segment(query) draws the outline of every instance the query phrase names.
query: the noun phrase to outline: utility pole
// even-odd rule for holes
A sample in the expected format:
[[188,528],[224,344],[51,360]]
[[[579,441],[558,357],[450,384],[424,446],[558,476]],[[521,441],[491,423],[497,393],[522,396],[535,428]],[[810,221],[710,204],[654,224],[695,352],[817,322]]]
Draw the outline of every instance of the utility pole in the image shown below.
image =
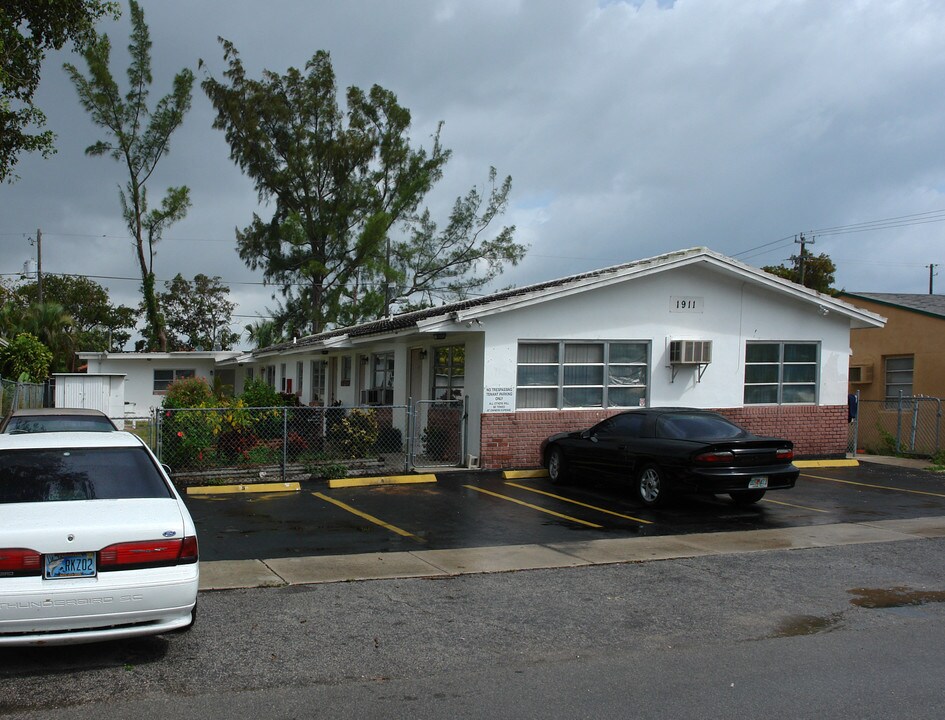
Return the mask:
[[805,250],[806,243],[813,244],[815,243],[813,235],[808,241],[802,231],[798,237],[795,237],[795,243],[800,243],[800,260],[799,264],[800,276],[800,283],[803,287],[805,279],[805,259],[806,255]]
[[929,295],[933,295],[933,278],[935,274],[934,270],[939,264],[928,264],[929,274]]
[[36,237],[37,255],[37,283],[38,303],[43,304],[42,270],[41,257],[41,241],[42,235],[40,229],[37,229]]

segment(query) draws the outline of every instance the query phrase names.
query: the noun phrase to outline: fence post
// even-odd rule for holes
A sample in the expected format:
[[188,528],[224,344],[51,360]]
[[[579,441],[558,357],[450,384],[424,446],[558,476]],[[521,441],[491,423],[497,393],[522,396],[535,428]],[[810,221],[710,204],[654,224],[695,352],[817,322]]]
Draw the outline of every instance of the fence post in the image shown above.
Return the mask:
[[408,397],[406,402],[405,415],[405,432],[404,463],[403,472],[408,473],[410,469],[410,455],[411,441],[410,422],[412,402],[412,398]]
[[405,459],[405,472],[409,472],[413,466],[414,439],[415,425],[415,405],[411,396],[407,400],[406,434]]
[[913,397],[913,411],[911,431],[911,441],[910,452],[914,453],[916,446],[916,439],[917,425],[919,402],[918,398]]
[[895,451],[897,455],[901,453],[901,444],[902,422],[903,398],[902,390],[899,390],[897,416],[897,430]]
[[163,414],[158,407],[152,409],[154,422],[152,424],[154,436],[154,441],[152,446],[159,461],[163,461],[162,455],[163,451],[162,442],[163,434],[160,427],[163,418]]
[[287,422],[288,412],[288,407],[284,406],[283,409],[283,442],[282,446],[283,452],[281,472],[281,481],[285,484],[287,475],[288,435],[288,426]]
[[858,430],[860,411],[860,395],[861,391],[857,389],[855,394],[856,402],[855,400],[856,413],[853,419],[853,456],[856,457],[858,449]]

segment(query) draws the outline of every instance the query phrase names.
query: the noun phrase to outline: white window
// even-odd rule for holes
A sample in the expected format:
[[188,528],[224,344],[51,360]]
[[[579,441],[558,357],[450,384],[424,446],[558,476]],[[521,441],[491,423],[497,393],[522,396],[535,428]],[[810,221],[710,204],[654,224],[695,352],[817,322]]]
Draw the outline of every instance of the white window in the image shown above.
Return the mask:
[[518,347],[517,408],[552,408],[635,407],[645,404],[647,395],[649,346],[647,342],[634,341],[578,342],[553,341],[537,343],[520,343]]
[[312,386],[312,396],[311,403],[321,405],[326,403],[326,389],[327,367],[327,361],[323,360],[315,360],[311,362]]
[[454,400],[461,399],[464,391],[465,369],[465,345],[454,345],[434,348],[433,373],[433,398],[437,400]]
[[889,357],[885,358],[885,397],[887,401],[898,401],[899,396],[910,397],[913,393],[914,365],[914,356]]
[[153,375],[153,394],[164,394],[170,384],[179,379],[195,377],[195,369],[155,369]]
[[744,399],[744,404],[814,404],[817,400],[818,357],[818,344],[814,342],[751,342],[746,344]]
[[392,352],[373,354],[372,360],[371,389],[380,390],[387,390],[393,388],[394,378],[394,353]]

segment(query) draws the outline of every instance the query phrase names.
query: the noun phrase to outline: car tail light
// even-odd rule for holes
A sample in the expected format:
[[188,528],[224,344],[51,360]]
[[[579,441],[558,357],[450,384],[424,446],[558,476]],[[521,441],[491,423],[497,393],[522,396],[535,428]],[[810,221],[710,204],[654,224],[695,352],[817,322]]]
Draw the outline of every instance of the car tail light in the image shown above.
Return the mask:
[[197,546],[196,537],[190,536],[182,539],[160,540],[120,543],[109,546],[99,551],[99,559],[98,566],[100,571],[133,569],[195,563],[197,559]]
[[715,463],[730,463],[734,461],[734,453],[727,451],[721,451],[717,452],[708,452],[698,455],[694,458],[696,462]]
[[0,549],[0,577],[21,576],[41,575],[41,554],[31,549],[17,548]]
[[789,461],[793,460],[794,454],[793,448],[781,448],[776,451],[776,458],[780,460]]

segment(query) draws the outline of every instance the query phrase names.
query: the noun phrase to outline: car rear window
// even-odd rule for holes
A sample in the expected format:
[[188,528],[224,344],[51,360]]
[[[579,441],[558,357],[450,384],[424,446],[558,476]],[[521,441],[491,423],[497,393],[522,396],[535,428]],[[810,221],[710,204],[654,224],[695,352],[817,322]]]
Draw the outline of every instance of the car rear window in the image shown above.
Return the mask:
[[77,416],[47,417],[28,416],[11,418],[5,430],[8,434],[73,431],[90,432],[112,432],[116,429],[106,418],[75,415]]
[[68,501],[74,500],[142,498],[172,498],[171,491],[144,448],[91,448],[21,449],[0,451],[0,503]]
[[700,415],[669,415],[661,417],[658,422],[658,436],[665,438],[691,440],[719,440],[743,437],[747,434],[745,430],[723,418],[719,416],[698,414]]

